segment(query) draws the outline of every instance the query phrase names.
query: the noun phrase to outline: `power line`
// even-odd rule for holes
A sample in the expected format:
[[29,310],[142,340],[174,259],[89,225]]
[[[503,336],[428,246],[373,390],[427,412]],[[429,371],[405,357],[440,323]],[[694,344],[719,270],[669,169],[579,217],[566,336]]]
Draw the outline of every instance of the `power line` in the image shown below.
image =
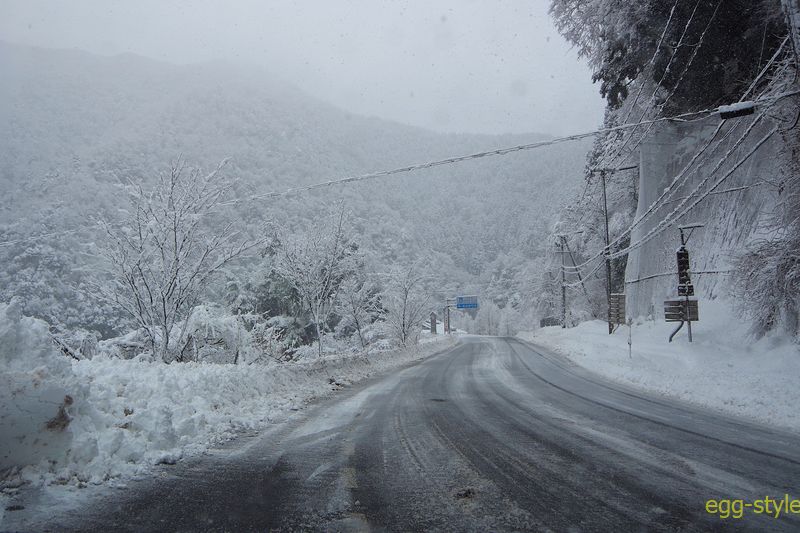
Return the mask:
[[[697,167],[693,173],[685,174],[696,162],[698,158],[696,155],[685,168],[674,178],[672,182],[641,217],[637,218],[631,226],[619,237],[615,239],[614,243],[618,242],[628,234],[631,230],[642,222],[646,218],[656,210],[653,207],[658,205],[665,198],[670,196],[682,186],[691,175],[697,172]],[[781,54],[790,37],[787,33],[787,35],[764,67],[753,80],[747,89],[741,96],[738,101],[742,102],[748,97]],[[710,145],[725,123],[721,121],[711,137],[708,143],[705,144],[698,154],[702,154]],[[631,152],[638,148],[644,138],[650,130],[650,128],[645,132],[642,137],[631,150]],[[730,129],[720,141],[719,145],[732,133],[733,129]],[[661,104],[660,109],[663,109],[669,99],[674,93],[674,89],[665,102]],[[675,88],[677,88],[687,69],[685,68]],[[703,40],[702,35],[697,47]],[[703,37],[708,29],[708,26],[703,33]],[[680,178],[681,182],[677,183]]]
[[[721,167],[724,163],[735,151],[765,115],[769,108],[768,105],[748,127],[734,145],[717,164],[695,188],[677,207],[643,237],[635,243],[631,243],[625,249],[609,254],[612,259],[626,254],[630,251],[639,247],[669,227],[678,219],[686,214],[700,202],[713,193],[716,188],[743,164],[765,143],[778,131],[778,127],[773,128],[744,156],[740,159],[718,180],[704,193],[687,207],[682,209],[686,202],[695,196],[699,191]],[[780,94],[772,98],[773,103],[789,94],[796,94],[800,91]]]
[[[678,212],[681,206],[677,208],[654,228],[638,241],[619,251],[609,254],[610,258],[620,257],[641,246],[668,228],[709,195],[726,179],[736,171],[743,164],[765,143],[778,131],[777,126],[768,132],[749,152],[738,161],[719,179],[704,193],[687,207]],[[701,186],[709,180],[705,179],[690,195],[689,198],[695,195]],[[681,204],[685,204],[685,199]]]
[[[456,163],[488,157],[501,156],[513,153],[531,150],[568,142],[575,141],[598,135],[621,131],[645,125],[664,122],[690,122],[698,117],[710,115],[719,111],[719,106],[696,111],[683,113],[667,117],[660,117],[635,123],[614,126],[547,140],[458,156],[381,171],[319,182],[305,186],[291,187],[281,191],[273,191],[219,203],[222,205],[234,205],[242,202],[272,198],[343,184],[367,181]],[[778,99],[799,94],[799,90],[760,100],[753,103],[773,102]]]
[[[721,122],[706,142],[694,155],[691,159],[673,179],[671,183],[665,188],[657,199],[653,201],[644,213],[634,219],[631,224],[609,243],[609,249],[617,244],[630,234],[633,230],[647,219],[661,207],[664,203],[668,203],[664,199],[672,195],[674,191],[681,187],[692,174],[696,173],[699,167],[696,167],[694,171],[689,172],[695,164],[711,145],[725,124]],[[604,255],[606,248],[604,248],[593,256],[576,267],[581,268],[595,259]],[[732,127],[719,142],[718,147],[731,133],[733,129]]]
[[[723,0],[719,0],[711,16],[682,71],[671,91],[660,105],[657,114],[661,113],[668,102],[674,95],[694,61],[717,14]],[[614,155],[610,156],[614,161],[605,166],[615,166],[636,150],[643,140],[652,129],[652,124],[647,129],[639,138],[635,145],[623,157],[622,153],[634,135],[635,128]],[[639,119],[641,122],[647,114],[647,105],[654,100],[660,85],[664,80],[666,76],[666,71],[656,86],[643,111]],[[681,43],[696,12],[697,5],[696,5],[681,37]],[[627,121],[634,108],[633,104],[624,120]],[[677,51],[677,46],[676,50],[666,68],[668,69]],[[639,87],[643,89],[644,83]],[[682,44],[679,42],[678,47]]]
[[588,281],[590,277],[597,273],[605,264],[605,261],[599,261],[593,269],[583,276],[583,280],[578,281],[564,284],[565,287],[576,287],[582,283]]
[[[674,95],[683,80],[696,56],[707,32],[716,15],[719,5],[719,3],[711,18],[698,43],[695,47],[676,84],[664,100],[659,106],[657,114],[661,113],[664,108]],[[789,34],[787,36],[765,66],[753,80],[748,88],[740,97],[739,102],[743,102],[756,87],[761,80],[780,55],[789,38]],[[651,123],[624,157],[620,157],[622,151],[633,136],[633,132],[618,151],[616,156],[623,160],[640,146],[652,128]],[[639,119],[643,119],[646,113],[645,111]],[[652,97],[655,97],[655,90]]]
[[787,43],[790,39],[790,35],[788,33],[773,55],[767,63],[751,83],[743,97],[744,99],[750,92],[754,90],[758,83],[763,77],[774,63],[780,55],[784,48]]
[[[654,64],[663,43],[678,4],[680,0],[675,0],[668,17],[654,52],[648,63],[642,71],[643,71]],[[638,91],[623,121],[624,122],[628,120],[636,104],[644,89],[644,84],[641,83]]]
[[[623,256],[642,245],[671,226],[675,221],[686,213],[689,209],[681,210],[687,201],[695,196],[698,192],[731,156],[765,115],[766,110],[758,115],[734,144],[718,162],[715,166],[687,197],[663,219],[638,241],[630,243],[627,247],[612,253],[610,247],[620,241],[623,236],[629,233],[633,229],[633,225],[628,229],[610,245],[597,254],[597,258],[607,254],[611,259]],[[733,170],[737,168],[764,143],[760,142],[743,160],[734,165]],[[704,198],[709,194],[707,193],[700,198]],[[695,201],[691,207],[699,203]],[[733,173],[729,172],[726,177]],[[660,198],[666,196],[662,194]]]
[[[702,115],[708,115],[718,112],[719,107],[684,113],[667,117],[660,117],[640,122],[604,128],[538,142],[524,144],[448,158],[365,174],[320,182],[305,186],[293,187],[280,191],[273,191],[218,203],[218,205],[235,205],[244,202],[279,197],[307,191],[329,187],[342,184],[366,181],[472,160],[488,157],[501,156],[579,140],[597,135],[610,133],[638,127],[642,125],[666,122],[691,122],[690,117],[698,117]],[[65,235],[79,230],[70,229],[65,231],[42,234],[14,240],[0,242],[0,247],[56,236]],[[800,90],[795,90],[760,100],[756,100],[754,103],[774,102],[780,99],[800,94]]]
[[[712,144],[723,127],[725,123],[721,122],[720,123],[704,145],[695,153],[691,159],[673,179],[671,183],[663,190],[659,197],[650,204],[645,212],[635,218],[631,224],[609,243],[608,249],[616,245],[629,235],[633,230],[647,219],[660,208],[664,204],[669,202],[663,200],[672,195],[674,191],[681,187],[690,176],[697,172],[699,166],[695,168],[693,172],[689,172],[695,164]],[[606,253],[606,248],[604,247],[594,255],[580,264],[576,265],[576,269],[582,268]],[[733,129],[732,127],[719,142],[718,147],[731,133]]]
[[[579,200],[575,205],[576,207],[580,208],[584,201],[586,197],[589,190],[590,184],[591,186],[592,173],[589,173],[586,179],[586,183],[581,196]],[[586,216],[588,215],[589,211],[588,209],[582,209],[581,212],[580,218],[578,219],[577,226],[581,227]],[[599,191],[599,180],[597,184]]]
[[74,229],[66,230],[55,232],[26,237],[8,241],[0,242],[0,247],[9,246],[22,243],[51,237],[67,235],[79,231],[79,227]]
[[[660,78],[647,102],[643,105],[644,111],[639,120],[643,119],[647,111],[647,107],[655,98],[659,88],[665,80],[676,57],[681,47],[695,16],[701,0],[697,0],[693,9],[686,23],[679,39],[673,50],[669,60]],[[691,65],[697,53],[697,51],[702,44],[705,33],[716,15],[716,10],[715,10],[706,28],[698,42],[684,68],[683,73],[679,78],[670,94],[662,105],[660,109],[662,109],[666,102],[670,98],[680,84],[683,76]],[[628,117],[633,111],[637,102],[635,99],[629,110]],[[639,95],[644,88],[645,83],[641,82]]]
[[[658,278],[663,277],[671,276],[675,276],[677,274],[674,272],[665,272],[661,273],[645,276],[632,280],[625,280],[624,284],[633,284]],[[723,274],[730,274],[734,272],[734,270],[707,270],[705,271],[691,271],[692,275]]]
[[[631,231],[659,208],[663,199],[672,195],[676,189],[683,185],[690,174],[683,176],[695,163],[701,154],[710,146],[711,142],[721,129],[724,123],[721,122],[710,139],[675,178],[667,189],[651,204],[646,212],[635,219],[633,223],[610,243],[608,248],[604,248],[573,268],[567,267],[574,271],[583,268],[596,259],[608,253],[614,258],[624,256],[631,250],[639,247],[638,243],[631,244],[622,250],[611,254],[610,249],[626,237]],[[658,228],[682,207],[687,201],[693,197],[731,155],[753,128],[765,115],[770,106],[783,98],[796,95],[800,92],[796,90],[778,94],[774,96],[756,100],[756,102],[769,102],[767,106],[751,124],[735,144],[708,174],[688,197],[684,198],[681,202],[665,219],[658,223],[654,229]],[[720,144],[734,130],[730,129],[720,141]],[[756,149],[766,142],[765,138],[757,144]],[[683,177],[679,186],[675,188],[676,182]],[[736,169],[745,161],[740,161],[735,165]],[[660,230],[656,234],[660,233],[672,224],[671,222],[666,227]],[[755,150],[753,150],[745,158],[749,158]],[[687,211],[683,211],[677,218],[683,215]],[[707,197],[709,193],[705,193],[702,198]]]

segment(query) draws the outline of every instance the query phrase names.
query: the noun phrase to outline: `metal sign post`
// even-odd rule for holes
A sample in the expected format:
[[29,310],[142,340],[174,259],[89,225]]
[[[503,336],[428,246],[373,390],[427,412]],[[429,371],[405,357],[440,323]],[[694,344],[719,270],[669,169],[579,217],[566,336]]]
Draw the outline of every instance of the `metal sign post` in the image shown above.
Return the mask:
[[674,300],[668,300],[664,302],[665,321],[670,322],[679,322],[678,326],[672,333],[669,338],[670,343],[674,337],[682,327],[685,321],[688,325],[689,342],[692,342],[691,329],[691,321],[699,321],[699,306],[697,300],[691,300],[687,297],[686,299]]
[[679,325],[669,337],[670,343],[685,322],[687,326],[688,340],[692,343],[692,321],[698,321],[698,302],[690,299],[695,293],[690,274],[691,270],[689,252],[686,247],[689,239],[695,229],[702,228],[704,224],[688,224],[679,226],[681,244],[676,253],[678,276],[677,294],[685,300],[665,301],[665,317],[667,321],[680,321]]
[[627,323],[628,327],[628,341],[627,341],[629,349],[629,358],[632,358],[632,328],[633,320],[629,318],[626,323]]

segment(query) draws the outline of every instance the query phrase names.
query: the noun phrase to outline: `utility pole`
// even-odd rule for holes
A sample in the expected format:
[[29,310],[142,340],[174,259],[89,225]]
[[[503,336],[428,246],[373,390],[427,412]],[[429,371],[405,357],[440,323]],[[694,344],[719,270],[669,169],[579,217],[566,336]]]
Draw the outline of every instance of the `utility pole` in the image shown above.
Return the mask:
[[565,254],[564,246],[565,238],[563,235],[559,235],[559,240],[558,244],[559,248],[559,253],[561,257],[561,293],[562,307],[561,320],[562,328],[566,328],[566,286],[565,263],[564,265],[565,258],[564,254]]
[[444,324],[445,334],[451,334],[450,315],[450,311],[451,307],[455,304],[455,298],[445,298],[445,305],[443,310]]
[[606,282],[606,290],[608,315],[608,327],[609,335],[613,333],[613,325],[610,314],[611,306],[611,279],[610,238],[608,209],[606,185],[606,174],[627,170],[638,169],[638,165],[616,168],[604,168],[591,170],[591,172],[599,172],[601,177],[605,235],[605,244]]
[[[605,253],[606,285],[607,306],[610,308],[611,292],[611,270],[610,247],[609,220],[606,187],[606,170],[602,169],[600,173],[602,184],[602,190],[603,206],[605,226]],[[610,318],[610,312],[608,315],[608,330],[609,334],[613,334],[613,325]]]

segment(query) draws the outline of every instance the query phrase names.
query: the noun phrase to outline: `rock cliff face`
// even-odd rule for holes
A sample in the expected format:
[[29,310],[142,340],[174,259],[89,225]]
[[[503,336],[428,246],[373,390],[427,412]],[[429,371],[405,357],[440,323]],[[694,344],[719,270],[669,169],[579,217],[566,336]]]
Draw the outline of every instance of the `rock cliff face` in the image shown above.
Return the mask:
[[[665,220],[672,222],[660,226],[664,229],[629,254],[626,271],[627,312],[630,317],[646,316],[663,317],[663,300],[677,296],[677,270],[675,253],[680,245],[679,225],[705,224],[693,231],[687,246],[690,253],[690,265],[696,296],[701,300],[700,315],[702,320],[702,300],[727,296],[729,292],[731,260],[739,250],[760,233],[761,223],[780,199],[774,178],[778,171],[779,138],[776,134],[756,148],[774,126],[764,118],[747,131],[756,118],[750,117],[728,120],[721,127],[718,115],[697,122],[661,124],[641,146],[638,205],[636,219],[642,218],[656,201],[658,206],[631,232],[631,243],[638,243]],[[695,207],[693,202],[707,194]]]

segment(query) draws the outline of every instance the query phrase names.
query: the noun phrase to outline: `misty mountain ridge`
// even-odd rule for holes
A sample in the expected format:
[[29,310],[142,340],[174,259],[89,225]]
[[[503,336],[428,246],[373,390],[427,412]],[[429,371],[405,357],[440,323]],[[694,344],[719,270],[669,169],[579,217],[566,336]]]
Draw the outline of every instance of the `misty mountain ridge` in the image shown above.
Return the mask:
[[[73,236],[46,243],[73,265],[63,273],[28,272],[29,266],[11,264],[32,251],[30,243],[0,248],[8,280],[0,300],[19,293],[20,280],[52,276],[80,276],[87,259],[83,244],[101,239],[91,220],[100,216],[113,219],[124,205],[120,183],[152,179],[180,155],[189,165],[212,170],[221,160],[230,159],[225,171],[238,178],[234,194],[238,199],[296,186],[545,139],[544,134],[504,135],[442,134],[373,117],[358,116],[315,99],[257,69],[250,70],[218,62],[178,66],[129,54],[105,58],[80,51],[50,50],[0,43],[0,68],[7,76],[0,88],[0,183],[5,193],[0,201],[0,242],[72,227],[82,228]],[[528,285],[545,246],[544,237],[557,212],[579,187],[588,141],[440,167],[369,182],[341,186],[271,200],[236,204],[232,216],[253,234],[267,218],[302,227],[324,205],[342,201],[353,214],[353,224],[378,264],[412,262],[423,258],[442,266],[432,277],[441,279],[440,291],[478,291],[503,305]]]

